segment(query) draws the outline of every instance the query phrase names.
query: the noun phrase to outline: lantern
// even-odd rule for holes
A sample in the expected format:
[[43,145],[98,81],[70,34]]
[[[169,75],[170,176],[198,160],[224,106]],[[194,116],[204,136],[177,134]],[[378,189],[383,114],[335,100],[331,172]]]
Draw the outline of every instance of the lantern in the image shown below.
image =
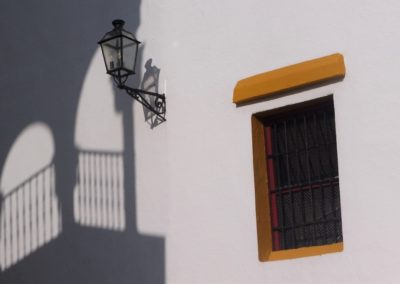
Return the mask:
[[117,19],[112,22],[114,29],[104,35],[104,36],[99,42],[101,47],[106,68],[108,74],[112,75],[118,86],[123,86],[129,75],[135,74],[135,68],[138,49],[140,42],[135,38],[133,34],[123,29],[125,23],[123,20]]

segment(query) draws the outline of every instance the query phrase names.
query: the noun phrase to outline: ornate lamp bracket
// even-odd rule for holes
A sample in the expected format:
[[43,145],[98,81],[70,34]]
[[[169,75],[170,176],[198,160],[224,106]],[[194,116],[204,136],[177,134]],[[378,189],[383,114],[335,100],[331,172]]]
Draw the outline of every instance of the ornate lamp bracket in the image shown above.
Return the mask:
[[[120,89],[124,89],[127,93],[127,94],[147,108],[147,109],[151,111],[162,121],[166,121],[165,115],[166,109],[166,103],[165,94],[160,94],[153,92],[142,90],[136,88],[132,88],[124,85],[123,86],[119,86]],[[153,104],[151,103],[152,99],[150,98],[153,98],[154,102]]]

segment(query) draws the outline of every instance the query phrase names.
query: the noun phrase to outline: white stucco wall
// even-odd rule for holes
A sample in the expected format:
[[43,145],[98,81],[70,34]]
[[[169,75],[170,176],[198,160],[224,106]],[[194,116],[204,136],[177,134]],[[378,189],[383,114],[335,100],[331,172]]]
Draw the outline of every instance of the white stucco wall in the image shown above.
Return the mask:
[[[400,79],[400,42],[398,34],[400,5],[397,1],[315,1],[255,1],[185,1],[171,0],[167,1],[143,1],[141,8],[141,25],[136,36],[144,42],[143,62],[150,58],[161,69],[160,92],[166,88],[167,102],[167,122],[153,129],[144,123],[142,106],[134,105],[134,116],[137,189],[138,225],[141,232],[166,236],[166,283],[398,283],[400,276],[398,266],[400,249],[396,246],[400,235],[398,219],[399,214],[400,154],[400,123],[398,118]],[[345,250],[341,253],[284,261],[259,263],[257,253],[257,246],[250,117],[253,113],[332,94],[335,105],[343,228]],[[337,52],[344,54],[347,76],[342,82],[237,108],[231,101],[234,87],[239,79],[262,72]]]

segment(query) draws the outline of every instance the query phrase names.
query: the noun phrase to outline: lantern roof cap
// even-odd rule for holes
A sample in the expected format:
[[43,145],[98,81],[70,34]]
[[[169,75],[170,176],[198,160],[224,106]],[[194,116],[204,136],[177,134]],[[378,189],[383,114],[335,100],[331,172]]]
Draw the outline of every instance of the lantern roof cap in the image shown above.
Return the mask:
[[129,39],[138,43],[140,43],[135,37],[133,34],[123,29],[123,27],[125,23],[124,21],[120,19],[115,19],[117,20],[113,20],[112,23],[114,27],[114,29],[109,32],[106,33],[103,37],[98,43],[100,44],[108,40],[113,39],[119,37],[124,37]]

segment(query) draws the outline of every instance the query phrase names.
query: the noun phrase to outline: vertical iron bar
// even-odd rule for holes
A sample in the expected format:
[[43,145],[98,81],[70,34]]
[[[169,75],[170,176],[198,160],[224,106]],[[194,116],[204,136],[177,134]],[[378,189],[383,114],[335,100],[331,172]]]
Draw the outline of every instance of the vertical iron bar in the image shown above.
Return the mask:
[[[270,211],[272,228],[275,228],[279,226],[278,214],[277,205],[277,199],[276,192],[273,191],[276,189],[276,184],[275,169],[273,152],[272,145],[272,137],[271,126],[265,126],[264,131],[265,140],[265,144],[267,159],[267,169],[268,183],[269,187],[268,188],[270,195]],[[273,230],[272,232],[273,246],[273,250],[280,250],[280,234],[278,230]]]
[[[339,193],[339,189],[337,193],[336,193],[336,189],[333,184],[334,179],[337,174],[337,169],[338,167],[337,162],[337,158],[335,164],[333,163],[330,148],[329,148],[328,152],[329,154],[329,158],[332,172],[330,176],[330,185],[332,193],[332,202],[333,218],[336,220],[333,222],[334,226],[335,238],[335,242],[337,242],[339,235],[338,229],[337,226],[339,221],[338,220],[338,213],[335,207],[336,205],[336,198],[339,198],[339,196],[336,197],[336,194],[341,194]],[[329,127],[327,127],[327,133],[329,133],[329,136],[332,140],[329,147],[333,147],[336,149],[336,138],[334,126],[334,115],[333,111],[329,113],[332,123],[329,123]]]
[[[318,170],[318,175],[317,179],[320,181],[319,184],[319,188],[321,195],[321,201],[319,205],[321,210],[323,220],[326,220],[326,217],[324,205],[324,192],[322,184],[323,178],[323,163],[321,159],[321,156],[323,152],[321,152],[321,146],[323,146],[323,143],[321,143],[320,139],[322,136],[322,132],[319,131],[320,122],[317,118],[317,113],[316,111],[313,115],[314,125],[314,130],[316,145],[315,145],[317,153],[318,161],[319,165]],[[322,223],[324,234],[323,242],[325,245],[327,238],[327,227],[326,222]],[[325,111],[322,112],[325,114]]]
[[281,234],[281,249],[286,249],[286,239],[285,241],[286,236],[285,225],[284,210],[283,205],[284,207],[283,200],[282,185],[280,173],[280,159],[281,153],[279,152],[277,140],[278,140],[278,126],[276,122],[273,126],[273,135],[272,139],[273,143],[273,152],[276,158],[277,166],[276,165],[278,179],[277,188],[279,188],[279,192],[276,191],[276,193],[277,197],[279,193],[280,199],[280,206],[278,207],[279,215],[279,227]]
[[329,151],[329,158],[331,169],[332,171],[331,176],[338,176],[338,172],[337,149],[336,136],[335,127],[334,114],[333,110],[331,111],[327,129],[328,132],[327,137],[329,134],[330,139],[327,139],[327,143],[329,143],[329,147],[334,147],[335,151],[334,152],[335,157],[331,155],[331,151]]
[[[297,157],[299,165],[299,174],[301,177],[299,184],[303,184],[305,180],[306,176],[304,172],[303,164],[301,160],[301,158],[299,154],[300,151],[305,151],[306,145],[304,137],[304,134],[301,129],[297,124],[297,117],[295,120],[296,124],[295,125],[296,134],[300,136],[301,142],[300,144],[305,148],[303,149],[299,149],[298,143],[300,142],[296,141],[296,145]],[[305,187],[301,186],[299,192],[301,198],[301,202],[300,206],[302,217],[303,222],[302,226],[303,236],[303,246],[306,242],[306,225],[305,227],[306,221],[305,205],[304,194],[304,188]]]
[[337,242],[338,235],[337,224],[338,223],[337,218],[337,212],[335,206],[336,205],[335,198],[336,194],[335,189],[333,185],[333,180],[331,177],[330,182],[330,186],[332,194],[332,209],[335,222],[334,220],[333,223],[334,223],[335,239],[336,241],[334,242]]
[[[289,155],[288,144],[287,125],[287,121],[289,120],[284,120],[284,135],[286,163],[286,168],[288,180],[288,186],[290,187],[292,186],[291,175],[290,167],[289,162]],[[295,222],[294,211],[293,192],[293,191],[292,187],[289,191],[290,200],[291,212],[292,213],[290,217],[288,216],[292,220],[291,225],[294,226]],[[294,228],[293,230],[292,228],[292,236],[293,246],[296,247],[297,245]]]
[[[313,221],[315,221],[314,206],[313,197],[313,193],[311,185],[311,177],[310,164],[309,149],[308,140],[307,121],[307,117],[305,113],[303,116],[304,123],[305,139],[305,149],[306,159],[307,171],[307,175],[309,191],[311,199],[311,205],[313,213]],[[315,240],[315,229],[314,225],[310,225],[312,226],[312,243],[314,246]]]

